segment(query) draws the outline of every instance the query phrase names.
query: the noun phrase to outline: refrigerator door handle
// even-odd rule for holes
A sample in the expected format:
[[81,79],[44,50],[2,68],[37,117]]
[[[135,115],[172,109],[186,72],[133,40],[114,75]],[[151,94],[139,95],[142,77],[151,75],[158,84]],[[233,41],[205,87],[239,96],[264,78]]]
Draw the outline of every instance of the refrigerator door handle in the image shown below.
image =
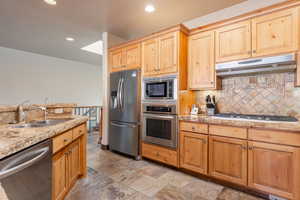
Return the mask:
[[128,124],[124,125],[126,124],[121,124],[113,122],[111,122],[111,125],[118,127],[125,128],[135,128],[138,126],[134,125],[128,125],[130,124],[126,125]]
[[120,89],[121,79],[119,79],[118,82],[117,95],[117,109],[120,109]]
[[123,95],[124,89],[124,78],[121,79],[120,90],[120,108],[122,109],[124,105],[124,101],[123,103],[124,100],[123,97],[124,99]]

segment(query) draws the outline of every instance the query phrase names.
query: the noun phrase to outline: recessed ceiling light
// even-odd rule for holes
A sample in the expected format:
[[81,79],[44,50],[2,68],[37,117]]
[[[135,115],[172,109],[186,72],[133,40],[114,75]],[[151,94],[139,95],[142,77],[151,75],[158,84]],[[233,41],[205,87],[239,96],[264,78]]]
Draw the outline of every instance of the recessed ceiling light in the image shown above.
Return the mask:
[[66,37],[65,39],[68,41],[73,42],[75,39],[71,37]]
[[147,4],[149,5],[146,5],[145,10],[146,12],[151,13],[155,11],[155,7],[151,4]]
[[44,0],[44,2],[50,5],[56,5],[57,4],[56,0]]
[[103,55],[103,41],[100,40],[91,44],[81,48],[81,50],[87,51],[93,53],[100,55]]

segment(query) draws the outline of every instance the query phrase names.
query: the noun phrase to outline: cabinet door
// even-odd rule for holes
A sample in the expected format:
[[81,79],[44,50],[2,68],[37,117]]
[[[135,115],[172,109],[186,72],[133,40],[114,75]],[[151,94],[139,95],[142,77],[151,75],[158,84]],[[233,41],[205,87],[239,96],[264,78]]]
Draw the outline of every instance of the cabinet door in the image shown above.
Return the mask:
[[187,132],[180,132],[180,167],[193,171],[203,174],[207,174],[208,160],[208,137],[207,135],[191,133]]
[[214,56],[215,58],[214,43],[214,32],[210,31],[212,32],[207,32],[194,35],[189,38],[189,46],[188,71],[189,89],[202,89],[215,88],[215,63]]
[[252,38],[253,56],[260,56],[267,55],[284,53],[298,50],[299,42],[299,8],[292,8],[290,9],[281,11],[259,17],[254,18],[252,21]]
[[153,40],[149,40],[142,43],[142,67],[143,75],[145,76],[149,76],[156,75],[158,70],[158,40],[156,39],[151,39]]
[[122,70],[122,67],[123,69],[125,63],[124,62],[123,56],[124,54],[122,50],[123,49],[119,49],[111,51],[109,55],[110,56],[109,60],[110,58],[110,71],[113,72],[117,71]]
[[270,144],[255,142],[249,142],[249,163],[248,161],[249,169],[249,179],[248,183],[249,187],[256,189],[279,196],[290,199],[300,199],[299,192],[300,185],[299,180],[300,179],[299,172],[300,168],[299,164],[300,156],[300,149],[292,147],[279,145]]
[[178,64],[178,41],[179,39],[178,32],[173,32],[175,33],[170,33],[163,36],[159,37],[159,70],[158,74],[166,74],[175,73],[177,72]]
[[242,140],[222,137],[212,136],[210,137],[209,152],[209,159],[210,163],[209,172],[211,176],[227,181],[238,184],[243,185],[247,185],[247,140]]
[[219,29],[216,30],[216,62],[224,62],[228,61],[233,60],[243,59],[251,57],[251,22],[252,21],[249,20],[223,27]]
[[52,169],[53,175],[53,183],[52,181],[53,187],[52,186],[53,193],[52,191],[53,196],[52,199],[55,200],[62,200],[64,197],[68,189],[68,185],[67,160],[67,152],[65,151],[61,151],[63,152],[60,152],[53,157]]
[[126,63],[126,67],[127,69],[140,68],[141,66],[141,51],[140,44],[133,44],[135,45],[131,45],[127,47],[126,46],[125,54],[125,58],[124,58]]
[[81,140],[76,140],[69,148],[68,154],[69,172],[69,185],[71,186],[75,183],[77,179],[80,174],[80,145],[79,141]]

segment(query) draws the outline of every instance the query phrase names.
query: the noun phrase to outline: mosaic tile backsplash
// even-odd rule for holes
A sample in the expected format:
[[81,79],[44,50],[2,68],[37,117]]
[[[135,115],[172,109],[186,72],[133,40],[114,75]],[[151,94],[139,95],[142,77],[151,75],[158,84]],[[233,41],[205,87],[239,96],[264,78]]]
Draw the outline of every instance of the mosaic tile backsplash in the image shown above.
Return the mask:
[[198,91],[196,95],[197,97],[197,102],[201,105],[205,105],[205,98],[208,94],[217,96],[216,97],[218,111],[223,113],[227,112],[244,114],[275,115],[293,116],[299,118],[300,118],[300,88],[294,87],[295,78],[295,74],[290,72],[285,73],[263,74],[252,76],[247,76],[223,78],[222,83],[222,90],[216,91]]

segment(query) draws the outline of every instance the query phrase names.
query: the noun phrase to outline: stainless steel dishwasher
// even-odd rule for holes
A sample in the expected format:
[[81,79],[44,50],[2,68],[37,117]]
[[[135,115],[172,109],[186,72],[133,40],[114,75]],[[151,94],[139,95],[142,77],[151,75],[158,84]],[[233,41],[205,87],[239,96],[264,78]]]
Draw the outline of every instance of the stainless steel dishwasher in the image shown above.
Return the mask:
[[51,200],[52,182],[51,180],[52,176],[52,143],[50,139],[32,146],[15,154],[4,159],[0,160],[0,181],[3,188],[9,200]]

